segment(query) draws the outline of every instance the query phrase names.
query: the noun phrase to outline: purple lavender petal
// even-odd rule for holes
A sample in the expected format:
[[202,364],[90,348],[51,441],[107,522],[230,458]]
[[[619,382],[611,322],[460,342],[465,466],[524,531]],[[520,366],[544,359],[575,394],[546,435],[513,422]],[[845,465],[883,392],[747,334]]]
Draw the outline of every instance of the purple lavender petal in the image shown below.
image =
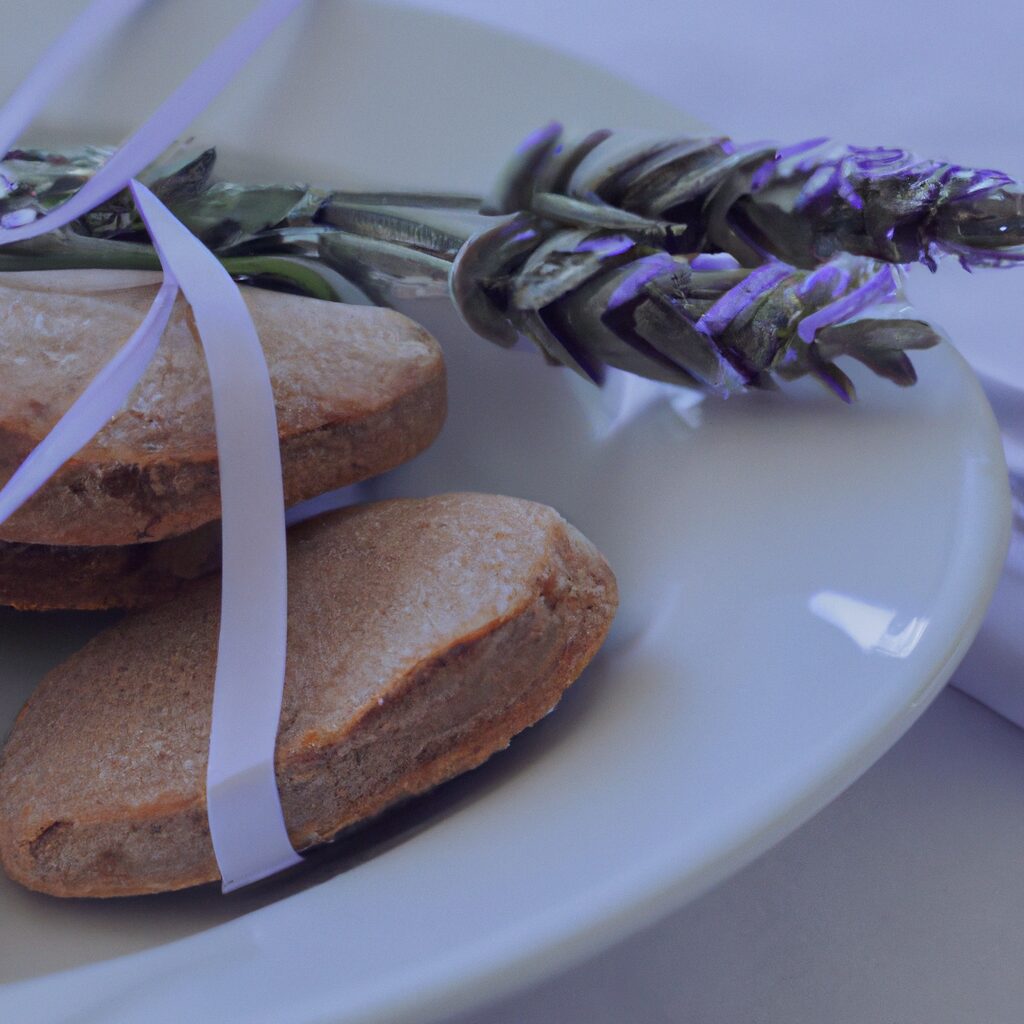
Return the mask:
[[781,148],[778,152],[776,160],[785,160],[818,147],[830,141],[828,136],[823,136],[810,139]]
[[787,264],[775,261],[761,266],[752,271],[744,280],[730,289],[715,302],[700,318],[695,325],[696,329],[711,339],[717,336],[756,299],[793,273],[793,268]]
[[563,129],[560,123],[553,121],[546,125],[533,131],[522,140],[516,148],[516,154],[525,154],[537,147],[543,146],[559,136]]
[[859,210],[863,209],[864,205],[863,201],[847,177],[840,176],[838,184],[840,194],[849,204],[852,207]]
[[833,365],[813,367],[811,371],[814,377],[821,382],[831,391],[846,404],[850,404],[854,396],[851,383],[847,377]]
[[902,149],[883,147],[865,147],[849,146],[848,151],[857,167],[867,172],[876,168],[889,166],[895,163],[903,163],[914,162],[914,157]]
[[616,309],[638,297],[644,286],[650,281],[664,274],[669,273],[676,268],[675,260],[667,253],[659,252],[635,261],[630,272],[613,291],[605,307],[606,312]]
[[[977,169],[970,173],[972,178],[978,181],[985,188],[991,188],[1012,185],[1016,183],[1015,179],[998,170],[986,169]],[[966,169],[961,168],[957,169],[962,171]]]
[[817,151],[822,147],[812,148],[802,155],[802,159],[796,160],[793,169],[799,173],[806,173],[811,171],[820,164],[840,161],[846,152],[846,148],[832,140],[826,138],[821,145],[826,149],[823,154]]
[[950,169],[948,183],[953,184],[950,179],[957,178],[961,179],[959,186],[955,186],[955,199],[976,198],[980,193],[1019,184],[1016,180],[998,171],[991,170],[971,169],[953,165]]
[[777,165],[783,161],[818,147],[828,141],[828,137],[819,137],[807,140],[778,149],[774,157],[760,166],[755,173],[751,181],[751,191],[757,191],[763,187],[774,174]]
[[840,299],[814,312],[802,320],[798,327],[799,337],[808,344],[812,342],[818,330],[849,319],[865,309],[892,296],[897,291],[897,279],[893,268],[886,265],[864,283]]
[[510,237],[507,241],[511,244],[515,244],[521,242],[529,241],[537,237],[538,233],[535,228],[530,227],[520,231]]
[[801,210],[814,201],[835,192],[841,178],[840,164],[827,163],[822,165],[812,173],[804,185],[794,205],[796,210]]
[[690,260],[690,266],[695,271],[707,271],[730,270],[739,269],[740,263],[729,253],[721,252],[719,253],[701,253]]
[[635,240],[624,235],[614,235],[610,236],[601,236],[587,239],[576,246],[574,251],[578,253],[587,252],[594,252],[607,257],[616,256],[628,251],[636,245]]
[[817,288],[831,279],[835,278],[831,294],[832,298],[836,298],[849,287],[850,273],[848,269],[835,263],[826,263],[815,270],[797,287],[797,297],[804,298]]

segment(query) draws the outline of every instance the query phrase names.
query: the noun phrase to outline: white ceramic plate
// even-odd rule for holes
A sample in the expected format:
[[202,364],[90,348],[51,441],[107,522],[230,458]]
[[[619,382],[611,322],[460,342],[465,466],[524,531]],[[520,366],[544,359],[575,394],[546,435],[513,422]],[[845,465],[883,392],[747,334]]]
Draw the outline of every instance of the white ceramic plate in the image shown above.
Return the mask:
[[[497,995],[585,954],[692,897],[782,837],[848,784],[894,741],[941,687],[971,639],[996,580],[1009,527],[1004,468],[993,421],[968,370],[949,346],[916,357],[922,382],[906,393],[853,370],[862,400],[849,409],[808,385],[778,395],[691,404],[680,394],[619,377],[601,394],[528,353],[505,353],[470,337],[438,303],[416,310],[444,341],[451,370],[451,416],[440,443],[414,465],[375,485],[377,493],[410,494],[465,488],[501,491],[553,503],[599,544],[618,573],[624,602],[611,641],[559,710],[489,764],[386,820],[298,877],[225,898],[213,890],[107,903],[50,900],[0,880],[0,1019],[39,1022],[380,1022],[423,1021]],[[222,143],[226,173],[482,190],[512,144],[552,115],[580,128],[604,125],[686,130],[692,121],[599,72],[508,37],[438,17],[354,3],[314,5],[295,18],[203,120],[201,136]],[[246,5],[180,0],[146,14],[130,28],[131,45],[105,55],[48,116],[42,135],[112,141],[138,120]],[[41,672],[98,627],[95,617],[0,614],[0,698],[6,723]],[[72,8],[64,2],[34,0],[5,9],[0,84],[9,88]]]

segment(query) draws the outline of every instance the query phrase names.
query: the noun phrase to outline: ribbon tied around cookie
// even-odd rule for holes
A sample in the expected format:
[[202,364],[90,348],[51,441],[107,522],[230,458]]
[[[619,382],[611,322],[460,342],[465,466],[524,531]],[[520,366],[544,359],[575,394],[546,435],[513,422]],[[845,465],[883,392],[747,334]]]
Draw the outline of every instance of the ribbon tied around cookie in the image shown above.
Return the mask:
[[[301,0],[264,0],[211,53],[81,189],[61,205],[33,219],[0,226],[0,246],[63,227],[128,186],[164,268],[162,284],[145,319],[0,490],[0,523],[8,519],[103,428],[126,400],[153,358],[180,290],[189,303],[207,364],[213,397],[220,480],[223,543],[221,611],[207,776],[207,809],[211,838],[225,893],[302,861],[288,839],[274,773],[274,752],[284,684],[287,626],[287,582],[284,502],[276,415],[269,374],[256,331],[240,291],[216,258],[134,177],[170,146]],[[69,26],[0,109],[0,144],[6,154],[65,77],[147,0],[93,0]]]

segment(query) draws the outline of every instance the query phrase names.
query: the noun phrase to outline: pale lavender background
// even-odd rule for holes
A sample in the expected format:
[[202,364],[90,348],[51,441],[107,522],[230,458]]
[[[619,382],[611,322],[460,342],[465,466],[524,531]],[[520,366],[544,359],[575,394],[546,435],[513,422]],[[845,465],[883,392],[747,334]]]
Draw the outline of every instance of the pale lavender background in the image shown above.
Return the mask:
[[[1020,869],[1024,837],[1024,732],[956,691],[947,691],[896,748],[830,808],[744,872],[660,925],[572,972],[502,1004],[451,1020],[454,1024],[1020,1024],[1024,1009],[1024,884]],[[482,0],[418,0],[417,6],[460,14],[531,37],[602,65],[737,138],[795,140],[824,133],[859,144],[898,144],[926,155],[993,167],[1024,177],[1024,5],[1017,3],[944,4],[914,0],[811,4],[746,0],[635,0],[631,3],[525,0],[501,6]],[[914,274],[913,297],[977,365],[1024,385],[1024,271],[966,275],[951,267],[935,277]],[[1001,611],[1002,636],[984,638],[963,669],[987,681],[1024,682],[1024,668],[1006,632],[1017,618],[1012,607]]]

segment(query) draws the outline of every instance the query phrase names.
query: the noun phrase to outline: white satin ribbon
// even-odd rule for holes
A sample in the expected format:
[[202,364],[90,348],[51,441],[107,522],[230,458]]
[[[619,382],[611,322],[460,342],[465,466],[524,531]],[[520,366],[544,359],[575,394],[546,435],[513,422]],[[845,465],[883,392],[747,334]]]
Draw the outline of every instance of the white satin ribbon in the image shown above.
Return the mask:
[[[220,466],[223,542],[222,606],[207,779],[208,814],[213,845],[226,892],[301,861],[288,840],[274,774],[274,751],[283,690],[287,620],[287,588],[283,492],[276,417],[269,375],[256,332],[240,292],[216,258],[142,185],[130,180],[168,147],[301,0],[264,0],[214,51],[71,199],[28,224],[0,229],[0,244],[31,238],[69,223],[130,184],[139,210],[148,227],[165,272],[163,286],[142,324],[0,491],[0,521],[14,513],[65,461],[87,444],[121,406],[151,361],[181,283],[192,307],[210,374]],[[143,0],[95,0],[61,37],[0,111],[0,138],[13,143],[68,72],[82,61]]]
[[283,485],[276,415],[269,374],[258,336],[239,289],[217,259],[145,186],[133,181],[130,187],[167,277],[179,284],[191,306],[204,351],[212,389],[219,460],[223,542],[221,616],[207,775],[207,809],[211,834],[225,893],[301,861],[287,837],[274,774],[274,752],[284,684],[287,620],[287,582]]
[[0,525],[4,522],[38,491],[56,472],[100,431],[123,405],[145,371],[157,348],[178,292],[174,278],[166,278],[142,323],[128,341],[102,369],[0,490]]

